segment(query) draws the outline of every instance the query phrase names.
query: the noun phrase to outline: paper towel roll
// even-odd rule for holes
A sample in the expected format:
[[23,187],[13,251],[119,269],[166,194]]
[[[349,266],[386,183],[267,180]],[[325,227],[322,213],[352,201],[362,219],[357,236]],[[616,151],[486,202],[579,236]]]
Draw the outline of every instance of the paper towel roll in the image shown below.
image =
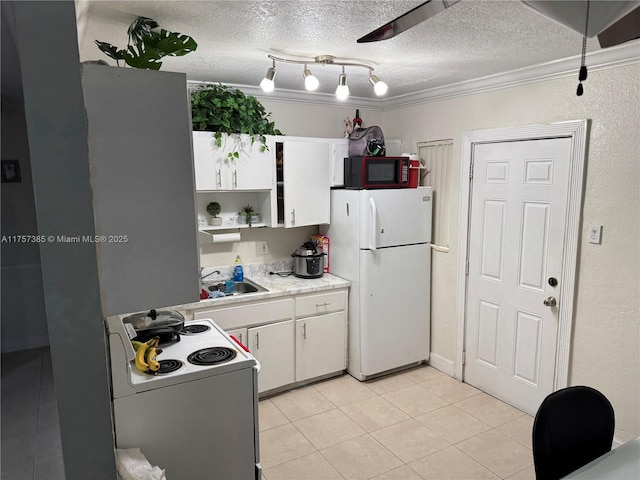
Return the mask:
[[212,240],[213,243],[236,242],[241,240],[241,236],[239,232],[235,233],[227,233],[215,234],[211,234]]

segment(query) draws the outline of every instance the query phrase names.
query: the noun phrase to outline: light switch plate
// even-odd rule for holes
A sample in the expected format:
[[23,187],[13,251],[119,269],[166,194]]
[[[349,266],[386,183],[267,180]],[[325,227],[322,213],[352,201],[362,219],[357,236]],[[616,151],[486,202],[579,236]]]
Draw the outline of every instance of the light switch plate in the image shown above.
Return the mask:
[[604,227],[601,225],[589,225],[589,229],[588,233],[589,237],[589,243],[596,244],[600,244],[601,242],[602,228]]

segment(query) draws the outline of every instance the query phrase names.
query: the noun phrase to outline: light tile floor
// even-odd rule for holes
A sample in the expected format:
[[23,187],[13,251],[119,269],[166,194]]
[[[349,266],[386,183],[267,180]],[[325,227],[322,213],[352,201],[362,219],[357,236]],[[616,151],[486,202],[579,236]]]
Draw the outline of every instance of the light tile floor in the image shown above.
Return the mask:
[[4,354],[1,357],[1,460],[1,480],[65,480],[62,456],[59,422],[50,353],[47,347]]
[[468,385],[454,379],[429,366],[423,366],[361,383],[347,374],[260,400],[259,404],[261,460],[264,480],[334,480],[370,479],[405,480],[438,479],[495,479],[530,480],[535,479],[531,446],[532,417]]
[[[431,367],[424,366],[365,382],[360,382],[346,375],[293,390],[259,401],[261,460],[264,480],[333,480],[368,479],[406,480],[437,479],[494,479],[531,480],[535,478],[531,448],[532,417],[466,384],[459,382]],[[64,480],[57,409],[49,349],[43,348],[2,355],[2,451],[1,480]]]

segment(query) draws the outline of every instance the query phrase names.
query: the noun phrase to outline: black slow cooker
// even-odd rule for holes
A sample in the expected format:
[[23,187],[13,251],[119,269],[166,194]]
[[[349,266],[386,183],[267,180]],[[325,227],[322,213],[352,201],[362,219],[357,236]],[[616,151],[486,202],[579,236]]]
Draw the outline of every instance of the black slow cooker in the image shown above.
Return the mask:
[[291,256],[294,258],[293,268],[293,272],[295,276],[309,279],[322,277],[324,272],[324,258],[325,254],[317,251],[315,244],[311,242],[305,242],[301,247],[297,248]]

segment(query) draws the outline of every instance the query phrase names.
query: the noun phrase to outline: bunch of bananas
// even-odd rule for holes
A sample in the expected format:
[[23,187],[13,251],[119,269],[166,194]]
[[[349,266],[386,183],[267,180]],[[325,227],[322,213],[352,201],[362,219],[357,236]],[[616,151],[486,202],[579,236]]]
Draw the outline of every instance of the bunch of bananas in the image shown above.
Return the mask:
[[136,352],[135,363],[136,368],[141,371],[147,373],[154,373],[158,371],[160,367],[160,364],[157,359],[157,355],[161,353],[162,349],[158,348],[159,341],[159,337],[157,336],[145,342],[141,342],[132,340],[132,344]]

